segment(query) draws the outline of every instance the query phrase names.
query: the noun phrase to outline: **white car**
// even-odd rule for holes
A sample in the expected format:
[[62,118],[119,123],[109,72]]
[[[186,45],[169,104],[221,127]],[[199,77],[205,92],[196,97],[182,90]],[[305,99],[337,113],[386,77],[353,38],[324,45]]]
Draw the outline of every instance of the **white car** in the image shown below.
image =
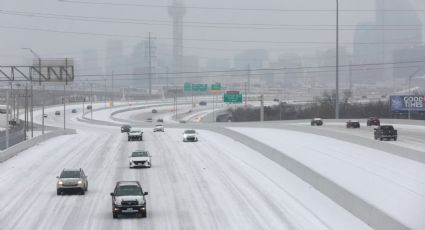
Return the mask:
[[128,141],[132,141],[135,140],[139,141],[143,141],[143,133],[141,129],[138,129],[132,128],[128,134]]
[[146,167],[151,168],[151,156],[149,152],[148,151],[138,150],[139,151],[132,152],[129,157],[129,166],[130,168],[139,167]]
[[165,130],[164,131],[164,126],[162,125],[156,125],[153,130],[153,132],[164,132]]
[[183,133],[183,142],[189,142],[187,141],[196,142],[198,141],[198,137],[196,131],[194,130],[185,130]]

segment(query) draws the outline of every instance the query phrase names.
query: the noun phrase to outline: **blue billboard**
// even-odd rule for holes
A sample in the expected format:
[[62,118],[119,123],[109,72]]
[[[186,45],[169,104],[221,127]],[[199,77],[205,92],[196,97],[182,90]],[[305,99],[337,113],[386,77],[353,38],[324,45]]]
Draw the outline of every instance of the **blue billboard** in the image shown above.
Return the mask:
[[391,111],[396,112],[406,112],[410,110],[411,111],[424,111],[425,113],[425,96],[411,95],[403,95],[399,96],[390,96],[390,99]]

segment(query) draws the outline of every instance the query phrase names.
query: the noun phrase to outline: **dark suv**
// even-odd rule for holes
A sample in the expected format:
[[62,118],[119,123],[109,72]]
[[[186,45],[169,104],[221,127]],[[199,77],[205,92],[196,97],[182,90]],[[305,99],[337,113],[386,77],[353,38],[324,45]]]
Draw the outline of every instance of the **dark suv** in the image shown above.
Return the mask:
[[122,125],[121,128],[121,133],[127,132],[126,133],[130,132],[131,128],[131,126],[129,125]]
[[375,117],[370,117],[367,121],[367,126],[380,126],[380,122],[379,118]]
[[120,181],[116,183],[114,192],[110,194],[112,197],[112,210],[113,218],[118,218],[119,215],[134,214],[144,219],[147,215],[146,205],[146,201],[145,196],[147,196],[149,192],[144,192],[139,182],[137,181]]

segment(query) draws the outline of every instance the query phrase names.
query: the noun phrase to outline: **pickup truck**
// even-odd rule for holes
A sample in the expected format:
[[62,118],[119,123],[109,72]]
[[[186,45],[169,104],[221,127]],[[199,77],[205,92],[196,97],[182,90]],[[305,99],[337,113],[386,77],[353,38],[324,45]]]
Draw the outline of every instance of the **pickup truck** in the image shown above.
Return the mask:
[[131,131],[129,132],[128,133],[128,141],[132,141],[134,140],[139,141],[143,141],[143,134],[142,130],[133,128],[129,130]]
[[396,129],[391,125],[382,125],[384,126],[379,126],[374,129],[374,139],[376,140],[378,139],[382,141],[382,140],[387,139],[389,140],[392,139],[396,142],[398,134]]

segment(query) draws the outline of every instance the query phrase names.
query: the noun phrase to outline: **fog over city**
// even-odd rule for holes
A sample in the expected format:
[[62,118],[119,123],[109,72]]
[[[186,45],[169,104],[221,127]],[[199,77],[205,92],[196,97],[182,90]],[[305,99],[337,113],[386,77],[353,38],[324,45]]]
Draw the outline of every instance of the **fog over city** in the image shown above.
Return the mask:
[[0,230],[134,230],[138,229],[163,230],[425,230],[425,0],[0,0],[0,202]]
[[[0,63],[4,65],[29,63],[32,55],[21,48],[30,47],[44,58],[61,57],[74,58],[77,64],[76,73],[108,73],[114,69],[115,72],[129,73],[139,66],[145,65],[138,52],[143,52],[143,44],[151,32],[155,49],[155,63],[156,71],[163,72],[167,66],[171,69],[173,65],[172,61],[173,44],[172,19],[166,6],[170,5],[173,1],[110,1],[103,5],[101,1],[3,0],[0,15],[2,35],[2,51],[0,55]],[[274,0],[256,1],[237,0],[197,1],[188,0],[183,2],[186,7],[183,19],[183,53],[184,59],[182,70],[193,71],[216,69],[240,69],[250,65],[254,68],[266,68],[278,65],[279,59],[296,59],[291,67],[299,67],[298,61],[304,66],[323,65],[323,59],[335,57],[329,53],[335,46],[335,1],[327,0],[319,1],[313,0],[291,1]],[[423,30],[425,3],[419,0],[403,1],[399,0],[357,1],[340,1],[340,29],[341,63],[369,63],[373,59],[377,62],[388,62],[388,58],[395,49],[417,46],[424,41]],[[379,40],[375,35],[382,32],[402,34],[397,38],[386,38]],[[375,48],[383,42],[393,47],[382,53],[382,48]],[[367,60],[360,60],[359,55],[382,56]],[[365,23],[377,26],[357,27]],[[369,33],[355,41],[355,37],[365,33]],[[107,67],[108,63],[116,63],[114,67]],[[263,57],[249,57],[257,54]],[[377,6],[383,8],[375,12]],[[91,62],[83,64],[83,60]],[[285,63],[285,67],[292,65]],[[375,43],[370,45],[363,43]]]

